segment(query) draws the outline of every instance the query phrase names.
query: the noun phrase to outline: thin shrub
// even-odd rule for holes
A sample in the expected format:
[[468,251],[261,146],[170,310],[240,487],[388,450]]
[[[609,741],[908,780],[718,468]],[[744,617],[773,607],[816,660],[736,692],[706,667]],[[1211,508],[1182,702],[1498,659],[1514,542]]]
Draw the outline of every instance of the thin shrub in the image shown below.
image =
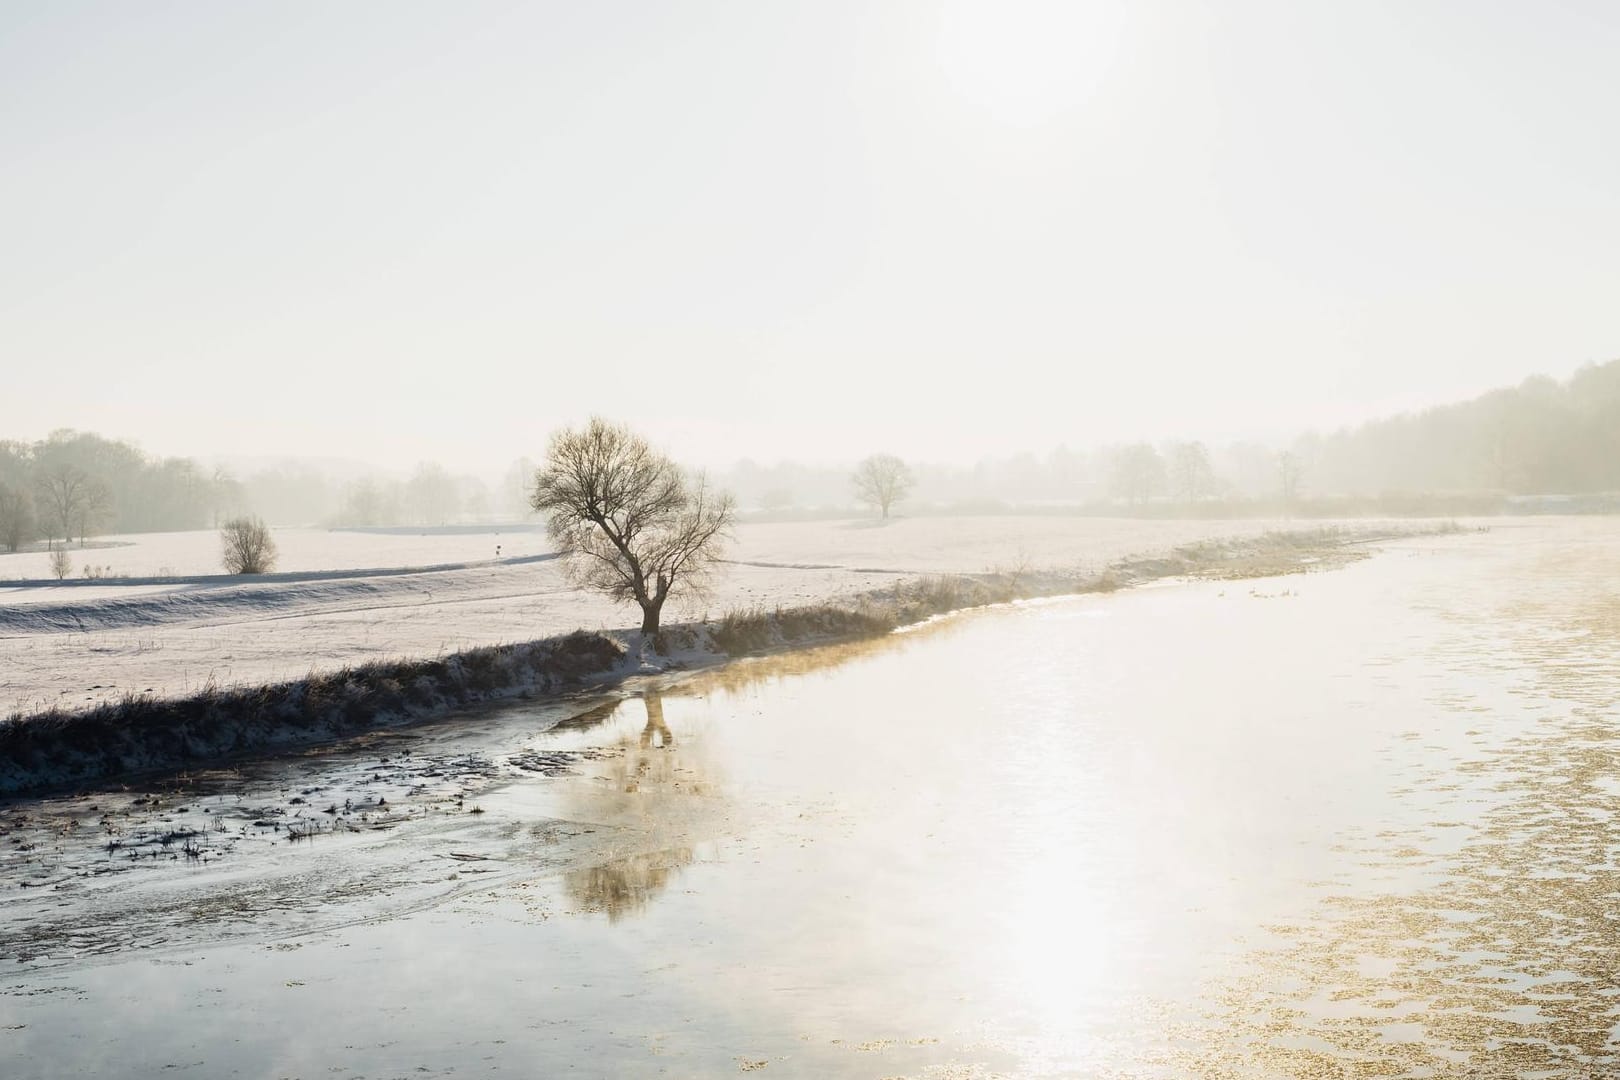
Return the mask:
[[221,527],[222,564],[228,574],[239,575],[268,573],[273,569],[277,558],[277,548],[268,526],[258,516],[243,516],[227,520]]

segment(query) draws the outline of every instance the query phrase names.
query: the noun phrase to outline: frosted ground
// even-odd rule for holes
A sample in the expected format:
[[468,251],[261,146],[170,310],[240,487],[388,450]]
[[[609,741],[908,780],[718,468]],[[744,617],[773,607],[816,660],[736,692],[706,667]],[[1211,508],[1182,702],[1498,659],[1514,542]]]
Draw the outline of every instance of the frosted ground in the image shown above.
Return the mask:
[[[218,574],[219,541],[214,531],[110,537],[95,547],[72,550],[76,573],[89,564],[117,577],[49,584],[45,553],[0,554],[0,712],[58,706],[77,708],[127,692],[176,695],[214,684],[264,682],[383,658],[436,655],[478,645],[533,639],[580,629],[616,631],[639,625],[639,611],[572,587],[539,529],[364,531],[277,529],[278,573],[263,580]],[[792,606],[853,596],[920,575],[1022,568],[1097,571],[1122,557],[1148,555],[1201,539],[1253,535],[1285,524],[1274,521],[1152,521],[1088,518],[974,517],[744,524],[737,527],[727,564],[708,597],[669,605],[665,623],[742,608]]]

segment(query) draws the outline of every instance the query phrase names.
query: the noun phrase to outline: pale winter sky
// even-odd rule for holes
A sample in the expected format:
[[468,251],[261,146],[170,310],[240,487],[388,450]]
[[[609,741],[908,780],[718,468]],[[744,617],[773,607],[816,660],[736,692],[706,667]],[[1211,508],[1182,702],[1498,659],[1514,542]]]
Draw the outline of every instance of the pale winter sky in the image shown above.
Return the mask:
[[1620,138],[1620,4],[1591,2],[1210,0],[1198,2],[407,3],[9,3],[0,8],[0,437],[33,438],[65,425],[133,438],[153,453],[342,455],[388,465],[430,458],[469,468],[541,453],[547,432],[596,412],[637,425],[682,459],[846,461],[878,449],[936,461],[1132,438],[1265,436],[1342,423],[1620,356]]

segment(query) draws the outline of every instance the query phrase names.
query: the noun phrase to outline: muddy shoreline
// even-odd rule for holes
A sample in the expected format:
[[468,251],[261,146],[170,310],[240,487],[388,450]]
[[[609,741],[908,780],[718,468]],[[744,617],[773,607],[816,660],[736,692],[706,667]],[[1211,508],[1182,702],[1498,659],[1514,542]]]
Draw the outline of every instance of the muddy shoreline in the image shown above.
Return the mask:
[[[595,748],[534,748],[527,743],[582,706],[564,701],[519,719],[508,706],[476,710],[467,724],[375,732],[299,754],[177,775],[147,777],[139,786],[15,803],[0,808],[0,880],[13,894],[13,917],[0,924],[0,956],[34,968],[206,939],[235,939],[272,926],[279,936],[324,930],[330,903],[362,900],[388,914],[448,898],[461,889],[500,878],[513,847],[553,846],[547,865],[565,851],[564,840],[592,832],[589,827],[549,821],[531,836],[513,836],[510,821],[487,815],[479,800],[501,786],[527,778],[561,776],[611,753]],[[131,909],[126,893],[141,892],[143,902]]]

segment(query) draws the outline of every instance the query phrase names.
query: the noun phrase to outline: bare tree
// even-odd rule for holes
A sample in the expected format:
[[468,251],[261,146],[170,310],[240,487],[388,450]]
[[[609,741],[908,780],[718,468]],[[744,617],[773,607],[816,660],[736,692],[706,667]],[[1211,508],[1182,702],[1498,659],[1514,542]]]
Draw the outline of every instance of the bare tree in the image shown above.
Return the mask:
[[59,548],[52,546],[49,564],[52,573],[58,581],[64,580],[72,571],[72,561],[66,549],[64,540],[64,546]]
[[406,504],[415,524],[442,525],[457,515],[460,509],[460,497],[455,480],[442,466],[435,463],[421,462],[404,488]]
[[528,518],[532,513],[530,502],[533,479],[537,472],[537,465],[527,456],[515,460],[504,475],[501,486],[499,512],[521,518]]
[[398,485],[392,485],[372,477],[364,477],[348,485],[336,520],[343,526],[371,527],[395,523],[399,517],[399,502]]
[[1176,443],[1170,448],[1169,461],[1169,471],[1173,495],[1185,503],[1196,503],[1214,492],[1214,475],[1208,451],[1203,442]]
[[1486,471],[1486,485],[1500,492],[1510,491],[1519,466],[1521,437],[1519,419],[1514,410],[1515,399],[1512,391],[1498,390],[1490,393],[1479,399],[1477,407],[1481,413],[1478,436]]
[[1125,499],[1134,507],[1162,491],[1166,478],[1164,462],[1156,450],[1146,442],[1123,447],[1116,453],[1113,461],[1112,486],[1115,495]]
[[593,417],[583,430],[566,429],[551,436],[546,466],[537,473],[530,506],[547,516],[548,536],[567,557],[575,580],[619,600],[633,600],[642,608],[642,637],[656,640],[662,606],[677,584],[697,585],[718,560],[733,519],[734,505],[731,495],[711,489],[702,476],[688,477],[677,465],[627,428]]
[[80,548],[84,546],[88,533],[107,521],[112,515],[114,506],[112,494],[107,485],[93,476],[86,487],[84,497],[77,509],[73,519],[74,530],[77,534]]
[[222,519],[239,511],[243,500],[243,484],[228,469],[221,466],[215,468],[210,479],[210,520],[214,526],[218,527]]
[[227,574],[257,574],[269,572],[275,565],[277,550],[269,528],[261,519],[255,516],[243,516],[227,520],[221,528],[222,562]]
[[1302,480],[1303,468],[1298,455],[1291,451],[1282,451],[1277,458],[1277,463],[1280,493],[1285,508],[1291,508],[1297,498]]
[[82,545],[91,526],[104,519],[111,506],[111,497],[106,485],[76,466],[64,462],[45,468],[37,478],[41,506],[49,538],[60,536],[67,542],[77,530]]
[[8,551],[15,552],[34,538],[36,526],[32,499],[26,491],[0,483],[0,542]]
[[887,519],[893,506],[907,497],[914,484],[913,474],[903,460],[891,454],[876,454],[865,459],[857,465],[852,480],[859,500],[878,509],[882,518]]

